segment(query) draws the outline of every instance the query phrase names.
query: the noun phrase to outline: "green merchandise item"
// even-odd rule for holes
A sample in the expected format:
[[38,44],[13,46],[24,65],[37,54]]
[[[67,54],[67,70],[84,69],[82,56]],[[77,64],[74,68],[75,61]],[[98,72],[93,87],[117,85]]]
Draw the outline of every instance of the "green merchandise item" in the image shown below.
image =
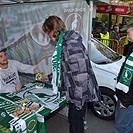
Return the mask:
[[37,73],[35,77],[36,80],[40,80],[44,77],[44,73],[42,72],[38,73]]
[[46,126],[44,122],[39,122],[37,123],[37,127],[38,131],[37,129],[38,133],[46,133]]
[[14,118],[12,117],[8,114],[4,108],[0,108],[0,125],[8,127],[9,125],[10,127],[9,121],[10,121]]
[[53,91],[54,92],[52,93],[57,94],[58,90],[58,85],[60,78],[60,61],[62,49],[62,44],[64,31],[63,30],[60,34],[58,41],[56,44],[56,45],[52,58],[52,75],[53,75],[52,80],[52,84],[53,86],[52,85]]
[[118,82],[116,86],[117,89],[121,90],[126,93],[130,90],[129,89],[132,79],[133,75],[133,52],[132,52],[126,61],[123,68],[121,74],[120,72],[120,77]]
[[44,84],[42,83],[38,83],[37,81],[36,86],[36,88],[43,88],[44,86]]

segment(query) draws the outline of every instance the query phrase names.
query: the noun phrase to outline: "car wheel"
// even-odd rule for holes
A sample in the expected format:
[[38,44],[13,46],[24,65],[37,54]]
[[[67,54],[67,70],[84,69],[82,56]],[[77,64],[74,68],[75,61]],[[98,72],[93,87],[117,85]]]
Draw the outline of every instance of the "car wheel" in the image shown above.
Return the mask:
[[106,120],[110,120],[114,119],[115,113],[116,102],[115,93],[111,90],[108,88],[100,88],[101,90],[101,100],[98,102],[96,102],[92,103],[91,112],[92,110],[93,114],[102,119]]

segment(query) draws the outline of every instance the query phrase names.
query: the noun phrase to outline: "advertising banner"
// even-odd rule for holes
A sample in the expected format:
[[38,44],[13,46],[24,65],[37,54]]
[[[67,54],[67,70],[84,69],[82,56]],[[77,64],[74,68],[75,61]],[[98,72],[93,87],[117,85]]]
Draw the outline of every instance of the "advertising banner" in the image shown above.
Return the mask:
[[67,31],[68,30],[74,30],[80,34],[83,38],[83,42],[86,47],[87,45],[88,37],[89,9],[88,11],[89,6],[87,5],[86,1],[79,1],[75,2],[73,0],[71,1],[63,2],[65,1],[56,2],[49,2],[27,3],[23,3],[10,5],[0,6],[0,31],[1,29],[0,36],[0,49],[4,48],[8,48],[6,53],[8,58],[11,59],[17,60],[26,64],[28,64],[36,66],[46,75],[50,73],[51,73],[51,57],[53,53],[55,46],[55,42],[52,42],[44,33],[41,28],[43,23],[48,16],[52,15],[56,15],[60,17],[65,23]]
[[106,5],[98,4],[97,7],[96,12],[99,13],[108,13],[117,14],[126,15],[130,13],[130,7],[126,6],[114,5]]

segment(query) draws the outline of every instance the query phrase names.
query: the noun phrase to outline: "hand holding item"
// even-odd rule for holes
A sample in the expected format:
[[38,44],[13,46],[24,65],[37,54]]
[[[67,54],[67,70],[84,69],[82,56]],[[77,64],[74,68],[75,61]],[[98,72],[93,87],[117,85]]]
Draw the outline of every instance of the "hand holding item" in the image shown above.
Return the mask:
[[22,85],[16,85],[15,89],[17,90],[15,91],[19,91],[22,87]]
[[40,73],[40,70],[38,68],[34,68],[34,74]]
[[41,80],[41,81],[46,82],[50,81],[49,80],[48,76],[44,76]]

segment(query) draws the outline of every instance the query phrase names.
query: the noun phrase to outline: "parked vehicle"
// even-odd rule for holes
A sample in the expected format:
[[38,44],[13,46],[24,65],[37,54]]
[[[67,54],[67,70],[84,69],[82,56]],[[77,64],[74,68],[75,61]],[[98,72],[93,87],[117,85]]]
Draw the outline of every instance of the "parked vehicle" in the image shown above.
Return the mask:
[[92,104],[91,111],[98,117],[102,119],[109,120],[113,119],[115,114],[115,109],[117,98],[115,94],[115,86],[117,81],[117,77],[120,69],[125,57],[123,56],[121,56],[108,47],[101,43],[101,42],[94,38],[92,38],[91,41],[91,52],[90,57],[92,66],[98,82],[99,88],[100,86],[101,94],[102,96],[100,101]]

